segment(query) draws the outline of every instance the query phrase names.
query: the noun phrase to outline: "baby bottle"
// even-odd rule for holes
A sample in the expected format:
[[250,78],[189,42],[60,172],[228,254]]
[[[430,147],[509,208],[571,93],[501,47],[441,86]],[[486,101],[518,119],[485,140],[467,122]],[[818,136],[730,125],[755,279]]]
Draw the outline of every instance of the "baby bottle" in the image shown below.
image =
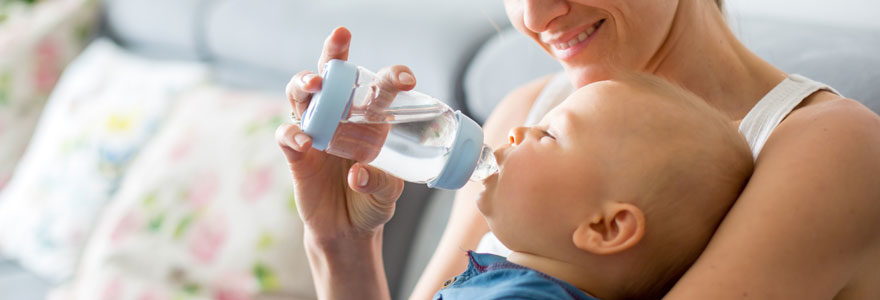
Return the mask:
[[425,183],[430,187],[449,189],[459,189],[469,180],[481,181],[498,170],[492,149],[483,144],[483,135],[479,125],[459,111],[455,111],[439,100],[424,94],[412,91],[399,92],[392,100],[379,99],[378,76],[369,70],[341,60],[331,60],[324,66],[322,90],[315,94],[302,117],[302,130],[312,138],[312,147],[330,154],[362,162],[381,169],[397,177],[410,182]]

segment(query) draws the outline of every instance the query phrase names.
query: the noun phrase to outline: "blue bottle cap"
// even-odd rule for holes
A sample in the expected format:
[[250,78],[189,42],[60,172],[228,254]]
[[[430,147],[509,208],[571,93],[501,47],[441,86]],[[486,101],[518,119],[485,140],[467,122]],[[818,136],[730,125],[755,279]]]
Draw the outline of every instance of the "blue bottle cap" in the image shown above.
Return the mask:
[[302,117],[302,130],[312,138],[312,147],[322,151],[327,148],[342,118],[349,108],[352,94],[358,75],[357,65],[344,61],[335,59],[325,63],[323,75],[322,89],[313,95],[310,103]]
[[439,175],[435,178],[427,183],[428,187],[453,190],[463,187],[468,181],[475,169],[482,150],[483,142],[483,133],[480,126],[476,122],[464,115],[460,111],[456,111],[455,114],[458,120],[459,126],[451,149],[449,158]]

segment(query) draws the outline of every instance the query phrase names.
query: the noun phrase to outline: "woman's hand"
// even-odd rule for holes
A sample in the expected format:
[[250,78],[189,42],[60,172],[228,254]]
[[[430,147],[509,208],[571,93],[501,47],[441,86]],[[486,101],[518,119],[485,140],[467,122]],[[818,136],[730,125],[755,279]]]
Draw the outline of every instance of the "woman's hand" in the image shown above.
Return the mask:
[[302,220],[310,234],[322,240],[341,238],[353,235],[373,234],[390,219],[394,212],[395,202],[402,192],[404,182],[379,170],[360,163],[330,155],[321,151],[311,148],[311,139],[294,124],[282,124],[276,132],[276,138],[287,160],[294,178],[296,203]]
[[[389,298],[381,258],[381,235],[383,226],[393,215],[396,202],[403,190],[403,181],[367,165],[339,157],[311,148],[311,139],[295,124],[282,124],[276,131],[276,139],[287,160],[294,179],[294,188],[297,207],[305,227],[305,243],[320,299],[352,299]],[[287,85],[286,93],[296,117],[300,119],[313,94],[321,89],[322,78],[311,71],[302,71],[294,76]],[[380,97],[395,97],[398,91],[412,89],[416,81],[407,67],[395,66],[379,72]],[[332,59],[347,60],[351,35],[346,28],[336,28],[326,40],[318,66],[320,73],[326,62]]]
[[[283,124],[277,129],[276,138],[290,166],[295,182],[296,201],[303,221],[312,234],[322,239],[330,239],[351,234],[371,233],[388,221],[394,212],[395,202],[402,192],[404,182],[379,170],[360,163],[330,155],[311,148],[311,140],[297,125]],[[320,90],[323,78],[310,71],[303,71],[293,76],[286,89],[288,98],[294,113],[299,118],[310,102],[312,94]],[[393,98],[399,90],[411,90],[416,81],[407,67],[395,66],[378,72],[381,79],[377,84],[383,92],[378,96]],[[351,35],[346,28],[336,28],[326,40],[318,66],[320,72],[326,62],[332,59],[347,60]]]

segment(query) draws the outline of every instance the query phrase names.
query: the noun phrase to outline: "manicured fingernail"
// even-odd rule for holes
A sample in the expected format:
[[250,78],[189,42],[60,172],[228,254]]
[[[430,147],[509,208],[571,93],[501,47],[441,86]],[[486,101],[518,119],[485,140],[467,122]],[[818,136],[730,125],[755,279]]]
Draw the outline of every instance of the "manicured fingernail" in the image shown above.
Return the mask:
[[415,80],[415,79],[410,73],[406,72],[402,72],[398,74],[398,81],[402,84],[406,85],[410,85],[414,84]]
[[317,76],[316,74],[311,74],[304,76],[302,79],[303,83],[307,84]]
[[359,171],[358,172],[358,186],[363,187],[364,187],[368,184],[369,177],[368,173],[364,167],[361,167]]
[[310,137],[307,135],[303,133],[299,133],[294,136],[295,143],[301,147],[302,147],[309,141]]

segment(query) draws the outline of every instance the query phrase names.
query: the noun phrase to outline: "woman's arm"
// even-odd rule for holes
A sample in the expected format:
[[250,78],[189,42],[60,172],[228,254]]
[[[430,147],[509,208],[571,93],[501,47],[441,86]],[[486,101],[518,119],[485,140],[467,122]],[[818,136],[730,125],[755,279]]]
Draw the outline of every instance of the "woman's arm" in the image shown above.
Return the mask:
[[[776,129],[758,158],[752,178],[699,259],[673,288],[665,299],[833,299],[845,289],[854,288],[853,282],[864,268],[877,268],[865,265],[866,257],[877,256],[880,245],[880,117],[853,100],[831,99],[806,106],[794,112]],[[830,93],[819,93],[810,98],[831,98]]]
[[[478,183],[469,182],[465,187],[458,191],[455,198],[449,220],[437,248],[417,284],[410,299],[430,299],[442,286],[443,282],[463,272],[467,266],[466,250],[475,249],[483,235],[488,232],[488,227],[477,208],[474,200],[483,187]],[[524,123],[533,102],[552,76],[546,76],[529,83],[513,91],[496,107],[484,126],[484,134],[487,144],[495,148],[508,142],[508,130]]]
[[[381,253],[383,225],[391,219],[397,201],[403,189],[403,181],[371,166],[334,156],[312,148],[311,138],[303,132],[298,125],[284,123],[276,129],[276,140],[286,159],[293,177],[296,207],[304,226],[304,242],[318,297],[322,299],[389,299],[390,295],[386,281]],[[299,119],[311,100],[311,96],[321,88],[323,78],[310,71],[303,71],[293,76],[287,86],[286,95],[295,114]],[[393,66],[379,71],[377,86],[387,93],[378,93],[373,100],[379,103],[387,103],[400,91],[413,89],[415,79],[409,69],[404,66]],[[326,40],[318,64],[319,74],[323,64],[332,59],[347,59],[351,35],[346,28],[336,28]]]
[[304,236],[305,246],[316,289],[320,299],[390,299],[390,297],[381,254],[382,244],[382,228],[375,232],[366,233],[362,236],[321,242],[306,231]]

